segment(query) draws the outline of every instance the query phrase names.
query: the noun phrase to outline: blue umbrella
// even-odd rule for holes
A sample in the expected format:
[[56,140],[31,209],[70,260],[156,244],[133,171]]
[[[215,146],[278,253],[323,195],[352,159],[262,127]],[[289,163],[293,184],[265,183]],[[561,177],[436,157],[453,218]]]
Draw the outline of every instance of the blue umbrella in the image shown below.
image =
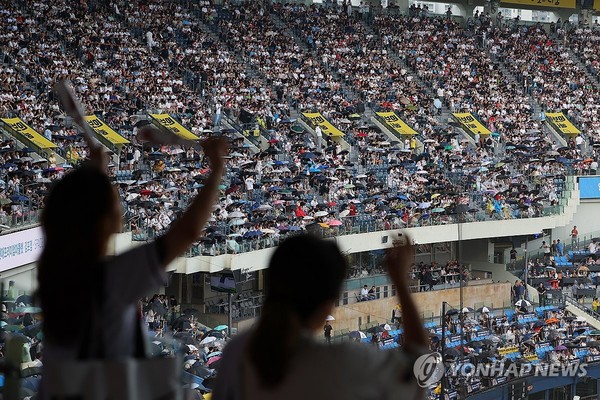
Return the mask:
[[258,237],[262,235],[262,232],[260,231],[248,231],[242,236],[245,238],[251,238]]
[[21,195],[14,195],[10,197],[11,201],[15,202],[15,203],[28,201],[29,199],[28,197]]
[[302,228],[295,226],[292,226],[288,227],[288,230],[291,231],[298,231],[302,230]]
[[403,194],[398,194],[397,198],[403,200],[407,200],[407,201],[409,200],[407,196]]
[[159,151],[157,151],[150,153],[148,156],[151,158],[159,158],[164,157],[164,155],[163,153]]
[[228,328],[228,326],[226,325],[219,325],[216,327],[212,329],[216,331],[227,330]]
[[16,168],[17,166],[16,164],[12,163],[7,163],[3,165],[2,166],[3,169]]
[[222,354],[222,352],[221,351],[218,351],[210,353],[207,355],[207,359],[209,359],[213,357],[221,356]]

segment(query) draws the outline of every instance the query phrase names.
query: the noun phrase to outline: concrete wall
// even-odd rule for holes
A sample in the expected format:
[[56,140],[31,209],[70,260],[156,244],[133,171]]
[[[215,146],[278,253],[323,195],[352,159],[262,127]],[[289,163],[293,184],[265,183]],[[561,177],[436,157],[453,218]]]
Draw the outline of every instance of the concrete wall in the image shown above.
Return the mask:
[[[397,297],[388,297],[388,298],[344,305],[335,308],[332,314],[335,319],[332,323],[334,330],[348,329],[352,331],[359,329],[359,316],[362,324],[377,322],[383,323],[391,319],[391,312],[398,302]],[[479,307],[483,305],[501,308],[510,301],[510,283],[495,283],[493,284],[471,285],[463,288],[463,306]],[[419,310],[427,317],[435,316],[439,317],[441,310],[441,302],[445,301],[458,308],[460,304],[460,292],[458,288],[428,292],[414,293],[413,296]]]

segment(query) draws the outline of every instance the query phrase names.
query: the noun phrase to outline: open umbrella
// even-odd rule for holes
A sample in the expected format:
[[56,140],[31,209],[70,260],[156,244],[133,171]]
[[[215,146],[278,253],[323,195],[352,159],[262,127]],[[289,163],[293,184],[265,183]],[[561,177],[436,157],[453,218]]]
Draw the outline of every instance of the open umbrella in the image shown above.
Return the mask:
[[357,340],[363,339],[367,337],[367,336],[364,332],[360,331],[353,331],[348,334],[348,336],[349,338]]
[[211,366],[212,368],[216,368],[216,366],[214,364],[222,358],[219,356],[215,356],[217,357],[213,357],[207,361],[207,366]]
[[217,340],[218,339],[213,336],[206,336],[200,343],[200,345],[206,345],[211,343]]
[[460,352],[455,348],[449,348],[444,351],[444,355],[447,356],[456,358],[460,356]]
[[326,321],[332,321],[336,319],[332,316],[332,315],[328,315],[326,318]]
[[380,333],[384,331],[384,329],[383,327],[378,325],[379,326],[370,327],[372,328],[367,329],[367,333],[376,334],[376,333]]
[[527,307],[531,306],[531,303],[528,301],[524,299],[519,299],[515,304],[515,306],[520,307]]
[[227,325],[219,325],[212,329],[216,331],[221,331],[229,329]]
[[491,311],[488,307],[484,306],[477,309],[478,312],[483,313],[489,313]]

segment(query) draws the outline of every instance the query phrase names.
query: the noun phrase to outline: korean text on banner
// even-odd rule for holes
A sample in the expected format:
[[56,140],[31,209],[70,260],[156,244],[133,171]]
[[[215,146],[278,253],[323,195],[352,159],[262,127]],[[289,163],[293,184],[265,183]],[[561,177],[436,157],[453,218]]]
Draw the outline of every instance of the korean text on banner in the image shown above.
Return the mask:
[[88,123],[92,129],[96,132],[96,134],[105,138],[114,145],[127,144],[130,142],[120,135],[95,115],[85,116],[84,118]]
[[397,133],[401,135],[416,135],[417,132],[409,126],[394,112],[377,112],[376,114],[384,121],[387,126]]
[[340,137],[344,136],[344,133],[335,127],[324,117],[319,113],[303,113],[303,116],[310,120],[311,124],[314,126],[319,126],[323,134],[330,136],[336,137]]
[[453,116],[461,123],[462,127],[466,129],[466,130],[474,135],[478,133],[481,135],[488,135],[492,132],[482,124],[470,113],[453,113]]
[[29,229],[9,234],[3,235],[0,244],[0,272],[35,262],[39,257],[44,245],[44,238],[42,230],[39,226],[35,228]]
[[532,6],[537,7],[560,8],[567,8],[572,9],[576,8],[576,0],[501,0],[501,4],[514,4]]
[[563,134],[569,136],[576,136],[581,133],[568,119],[562,112],[557,113],[546,113],[546,119],[557,129]]
[[150,114],[150,116],[162,126],[167,129],[179,136],[185,139],[190,140],[197,140],[200,138],[188,130],[184,127],[168,114]]
[[55,148],[57,147],[54,143],[47,139],[32,128],[19,118],[7,118],[1,120],[18,134],[22,135],[28,139],[36,146],[41,149]]

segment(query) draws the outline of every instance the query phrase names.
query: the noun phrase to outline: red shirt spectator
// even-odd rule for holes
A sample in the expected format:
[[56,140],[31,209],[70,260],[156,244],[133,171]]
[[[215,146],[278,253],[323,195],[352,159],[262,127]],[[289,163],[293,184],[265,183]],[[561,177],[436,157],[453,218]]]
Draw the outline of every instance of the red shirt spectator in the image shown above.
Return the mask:
[[303,210],[301,205],[298,205],[296,209],[295,208],[295,213],[296,217],[305,217],[306,215],[305,211]]
[[357,211],[356,207],[354,203],[351,203],[349,207],[349,216],[353,216],[357,215]]

